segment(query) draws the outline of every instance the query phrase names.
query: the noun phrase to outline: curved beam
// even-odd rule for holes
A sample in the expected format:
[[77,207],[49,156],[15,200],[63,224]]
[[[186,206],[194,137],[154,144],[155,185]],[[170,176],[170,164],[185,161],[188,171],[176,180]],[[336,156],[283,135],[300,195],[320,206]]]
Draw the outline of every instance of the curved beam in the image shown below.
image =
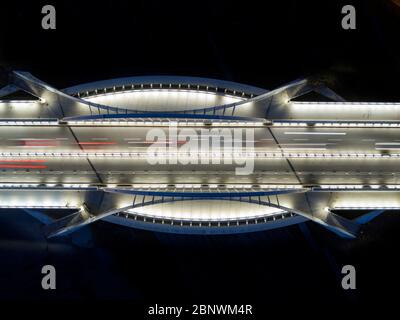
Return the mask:
[[197,199],[198,198],[232,198],[269,196],[276,195],[296,193],[303,193],[308,191],[308,189],[288,189],[278,190],[248,191],[238,191],[234,192],[224,191],[212,192],[214,191],[204,192],[196,191],[192,192],[186,191],[172,191],[148,190],[108,188],[104,188],[103,191],[111,193],[117,193],[137,195],[147,196],[170,197],[184,197]]
[[126,118],[133,119],[144,118],[151,119],[149,118],[174,119],[193,119],[216,120],[239,121],[254,121],[261,122],[266,121],[262,118],[247,117],[233,116],[215,115],[193,114],[167,113],[151,113],[144,113],[110,114],[92,115],[88,115],[67,117],[61,120],[66,121],[81,121],[90,120],[113,119],[122,119]]
[[[95,103],[71,96],[61,91],[54,88],[26,72],[14,71],[11,75],[11,79],[15,86],[45,100],[49,100],[53,102],[49,107],[52,113],[56,115],[59,119],[63,118],[70,119],[80,110],[79,107],[83,107],[90,112],[90,116],[94,116],[92,108],[97,109],[98,115],[101,115],[101,111],[106,111],[108,116],[110,112],[117,114],[128,114],[137,113],[145,116],[146,112],[117,107],[113,107]],[[294,97],[322,87],[306,79],[301,79],[289,83],[271,91],[267,92],[246,100],[229,104],[197,109],[187,109],[173,112],[171,111],[170,115],[183,114],[212,114],[214,117],[218,112],[222,112],[222,116],[225,116],[225,111],[228,109],[232,110],[230,116],[233,116],[237,109],[249,103],[257,103],[261,101],[262,105],[249,112],[256,112],[257,116],[252,118],[258,118],[267,114],[268,109],[271,108],[271,104],[267,102],[274,98],[278,106]]]
[[75,94],[82,92],[97,90],[112,87],[118,87],[135,85],[150,84],[156,85],[161,84],[184,85],[197,86],[197,85],[205,87],[220,88],[241,91],[250,94],[259,95],[269,91],[262,88],[235,82],[224,80],[199,77],[178,76],[160,75],[156,75],[154,76],[140,76],[117,78],[86,83],[63,89],[62,91],[68,94]]
[[[276,191],[254,192],[241,193],[202,193],[178,192],[163,192],[136,190],[135,193],[128,193],[136,196],[131,205],[121,207],[117,207],[101,211],[96,214],[91,213],[85,205],[82,206],[81,210],[71,215],[56,221],[45,226],[45,232],[46,236],[51,237],[72,232],[83,226],[112,215],[132,209],[166,203],[197,200],[212,200],[216,201],[221,200],[229,201],[244,202],[278,209],[285,212],[290,212],[317,223],[339,235],[346,238],[355,238],[360,228],[360,224],[368,222],[383,212],[383,210],[374,211],[365,215],[353,221],[346,219],[327,210],[326,212],[313,212],[309,213],[294,207],[289,207],[279,204],[279,194],[291,194],[293,190],[282,190],[282,193]],[[277,203],[271,202],[269,196],[275,194]],[[114,189],[104,189],[105,192],[120,193]],[[135,202],[137,195],[142,196],[141,201]],[[238,218],[233,221],[247,220],[251,218]],[[261,197],[268,197],[268,201],[262,200]],[[173,218],[165,217],[166,221],[173,220]],[[256,218],[262,218],[265,216],[261,215]],[[211,222],[215,220],[208,220],[204,222]],[[145,201],[147,195],[149,200]],[[203,230],[207,227],[202,227]],[[153,217],[149,215],[149,218]]]
[[83,107],[91,112],[91,108],[95,108],[99,110],[104,110],[108,112],[128,112],[128,110],[119,108],[102,105],[86,101],[69,95],[49,85],[27,72],[15,71],[9,76],[14,85],[31,94],[45,101],[46,105],[49,105],[50,111],[60,119],[64,117],[69,111],[73,111],[74,107]]
[[168,233],[181,234],[213,235],[233,234],[263,231],[280,228],[301,223],[307,221],[307,219],[301,216],[296,215],[282,219],[255,224],[250,224],[213,227],[176,225],[177,224],[168,224],[152,223],[131,219],[122,218],[114,215],[104,217],[104,221],[133,228],[151,231]]
[[345,238],[355,238],[360,228],[359,224],[339,216],[333,213],[329,212],[324,215],[318,214],[312,214],[293,208],[289,208],[278,204],[268,203],[268,206],[272,207],[297,214],[302,216],[308,219],[321,225],[339,235]]

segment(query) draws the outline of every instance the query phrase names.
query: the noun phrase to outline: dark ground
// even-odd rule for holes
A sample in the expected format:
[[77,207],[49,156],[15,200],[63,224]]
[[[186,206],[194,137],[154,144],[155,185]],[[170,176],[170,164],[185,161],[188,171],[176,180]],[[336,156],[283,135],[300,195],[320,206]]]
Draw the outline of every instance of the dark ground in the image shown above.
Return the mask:
[[[48,2],[20,1],[0,4],[0,65],[6,69],[27,70],[39,78],[59,88],[89,81],[123,76],[161,74],[204,76],[246,83],[270,89],[299,77],[317,75],[327,80],[333,89],[349,100],[365,101],[400,101],[399,79],[400,71],[400,8],[390,1],[275,1],[262,6],[255,2],[210,1],[194,2],[140,1],[85,2],[81,1],[50,1],[57,8],[57,31],[41,30],[41,7]],[[66,299],[83,300],[93,307],[110,306],[110,302],[92,303],[97,300],[113,300],[111,305],[126,308],[132,313],[143,314],[145,304],[253,303],[260,318],[272,312],[297,312],[299,306],[312,316],[316,306],[324,306],[324,314],[350,306],[369,312],[373,308],[384,310],[396,305],[398,299],[399,275],[398,251],[400,220],[398,213],[389,213],[376,219],[357,241],[345,241],[311,223],[279,230],[234,236],[180,236],[126,229],[100,222],[68,238],[46,242],[42,237],[38,222],[21,212],[12,211],[0,214],[0,300],[39,300],[35,306],[48,306]],[[43,264],[54,264],[57,269],[58,289],[54,292],[40,290],[40,269]],[[340,288],[340,268],[345,264],[353,264],[357,270],[357,290],[350,293]],[[357,9],[357,30],[346,31],[341,28],[341,6],[352,3]],[[75,310],[63,307],[63,312]]]

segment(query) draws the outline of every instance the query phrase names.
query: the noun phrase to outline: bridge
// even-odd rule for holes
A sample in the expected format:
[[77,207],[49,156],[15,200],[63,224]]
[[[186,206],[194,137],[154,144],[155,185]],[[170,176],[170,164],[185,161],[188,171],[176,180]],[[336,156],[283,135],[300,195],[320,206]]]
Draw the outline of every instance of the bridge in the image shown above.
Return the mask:
[[[43,222],[43,231],[49,238],[66,234],[100,219],[129,227],[168,232],[204,234],[247,232],[283,227],[310,220],[346,238],[355,238],[364,224],[383,212],[400,208],[400,187],[398,166],[400,162],[400,103],[367,102],[348,102],[319,81],[308,79],[299,79],[271,91],[247,85],[213,79],[163,76],[121,78],[84,84],[61,90],[57,89],[26,72],[14,71],[9,74],[9,84],[0,89],[0,211],[18,207]],[[177,148],[174,156],[187,160],[187,166],[180,163],[151,164],[148,160],[148,132],[156,128],[166,133],[166,145],[184,146],[188,141],[167,135],[171,125],[199,137],[203,130],[219,129],[229,133],[239,128],[253,130],[251,151],[243,146],[238,150],[223,150],[216,153],[211,149],[207,154]],[[236,175],[234,163],[201,162],[204,158],[213,160],[237,157],[254,162],[254,171],[245,175]],[[356,213],[358,218],[348,219],[339,213],[344,210]],[[154,159],[170,157],[172,151],[154,153]],[[311,92],[318,94],[321,101],[304,101]],[[12,98],[22,91],[31,99]]]

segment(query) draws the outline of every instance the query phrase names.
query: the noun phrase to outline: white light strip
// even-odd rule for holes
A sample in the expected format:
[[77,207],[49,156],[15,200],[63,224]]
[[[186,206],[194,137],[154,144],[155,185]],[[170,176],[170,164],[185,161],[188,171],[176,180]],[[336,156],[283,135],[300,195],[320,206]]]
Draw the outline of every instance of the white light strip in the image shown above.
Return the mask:
[[181,217],[161,216],[148,213],[139,213],[134,210],[136,209],[128,209],[126,212],[133,215],[138,215],[149,219],[168,220],[195,222],[217,222],[250,220],[264,218],[281,215],[287,212],[286,211],[278,209],[276,211],[262,215],[252,216],[229,217],[219,218],[216,217],[212,218],[204,218],[198,217],[194,218],[190,217]]
[[315,102],[295,101],[291,101],[290,103],[292,106],[309,107],[329,108],[336,107],[342,108],[355,107],[362,107],[360,108],[370,107],[374,108],[375,107],[391,107],[396,108],[400,107],[400,103],[386,102]]
[[126,188],[131,189],[157,189],[176,190],[183,189],[181,190],[194,189],[206,189],[208,188],[213,189],[222,188],[233,189],[261,189],[300,189],[304,187],[300,185],[259,185],[255,186],[248,184],[234,184],[236,185],[228,184],[223,186],[216,184],[176,184],[172,185],[164,184],[135,184],[128,186],[119,186],[116,184],[111,184],[103,185],[99,187],[88,184],[76,184],[36,183],[0,183],[0,188],[52,188],[57,189],[80,188],[115,188],[122,189]]
[[[279,145],[282,147],[290,147],[288,148],[295,146],[293,147],[302,146],[325,146],[328,144],[326,143],[314,143],[310,142],[312,143],[280,143]],[[301,140],[299,141],[307,140],[309,139],[295,139],[296,141]],[[261,140],[263,140],[262,138]]]
[[290,158],[307,158],[330,159],[396,159],[400,158],[400,153],[382,154],[376,153],[372,154],[350,153],[311,153],[277,152],[240,152],[234,153],[230,152],[212,153],[185,153],[181,152],[159,153],[153,153],[149,154],[145,152],[0,152],[0,157],[13,157],[17,158],[24,157],[65,158],[133,158],[142,159],[150,157],[170,158],[171,157],[186,157],[191,158],[195,157],[202,158],[216,158],[220,157],[229,158],[231,157],[236,158],[273,159]]
[[321,186],[313,187],[313,190],[317,189],[330,190],[361,190],[365,191],[372,190],[381,190],[385,191],[394,190],[400,190],[400,185],[319,185]]
[[[169,126],[173,125],[180,126],[206,126],[204,125],[235,127],[262,127],[265,125],[264,122],[256,121],[250,121],[224,120],[209,119],[195,120],[188,118],[188,121],[184,120],[177,120],[179,119],[168,121],[155,120],[147,121],[137,121],[105,120],[93,120],[89,121],[85,120],[79,121],[69,121],[65,123],[70,126]],[[173,115],[170,116],[173,118]]]
[[373,206],[375,207],[369,206],[356,206],[352,207],[350,206],[348,207],[339,207],[329,208],[329,210],[399,210],[400,208],[400,207],[386,206]]
[[[157,94],[158,93],[170,92],[173,93],[186,93],[203,94],[207,94],[215,96],[221,96],[236,99],[240,101],[248,100],[248,99],[240,96],[224,93],[211,91],[199,90],[193,90],[185,88],[180,89],[164,88],[153,89],[132,89],[119,91],[115,91],[103,93],[99,93],[87,96],[80,96],[81,99],[90,101],[93,98],[97,98],[111,96],[128,94],[137,93],[144,93],[148,92]],[[98,92],[105,89],[97,89]],[[159,85],[158,83],[153,85]],[[197,85],[192,85],[195,86]]]
[[14,189],[15,188],[21,188],[30,189],[35,188],[42,189],[40,188],[51,189],[82,189],[93,188],[97,188],[96,186],[92,186],[88,184],[61,184],[49,183],[45,184],[41,183],[0,183],[0,188],[6,189],[10,188]]
[[363,189],[364,187],[364,185],[320,185],[319,188],[324,189]]
[[281,149],[285,151],[298,150],[327,150],[327,148],[323,147],[282,147]]
[[[198,126],[203,126],[208,125],[226,127],[263,127],[267,123],[256,121],[243,121],[210,119],[212,122],[206,122],[209,120],[180,120],[162,121],[158,120],[144,121],[103,120],[95,120],[69,121],[65,124],[72,126],[171,126],[172,121],[174,125],[187,127]],[[400,127],[400,123],[380,122],[342,122],[338,121],[326,122],[312,122],[308,123],[304,122],[300,122],[274,121],[272,126],[281,127],[305,127],[310,126],[310,128],[323,127],[371,127],[394,128]],[[47,121],[25,120],[21,121],[17,119],[15,120],[0,120],[0,126],[51,126],[58,125],[59,121]],[[326,135],[339,133],[316,133],[311,132],[303,133],[285,133],[286,134],[319,134]],[[342,135],[347,133],[340,133]]]
[[183,189],[181,190],[196,189],[217,189],[221,190],[226,189],[242,189],[247,190],[251,189],[253,191],[260,189],[301,189],[304,187],[301,185],[259,185],[255,186],[248,184],[225,184],[227,185],[209,184],[206,185],[202,184],[176,184],[172,185],[160,184],[135,184],[131,186],[127,187],[118,187],[116,184],[112,185],[108,184],[107,187],[122,189],[126,188],[131,189],[131,188],[138,189],[157,189],[176,190]]
[[27,120],[19,121],[16,119],[17,120],[12,120],[8,121],[0,120],[0,126],[54,126],[59,124],[58,121],[37,121]]
[[281,121],[273,120],[273,126],[280,126],[284,127],[288,126],[301,127],[307,127],[308,125],[308,123],[306,122],[285,121]]
[[379,142],[375,143],[375,145],[399,145],[400,147],[400,142]]
[[[48,189],[83,189],[94,188],[99,189],[106,188],[129,189],[138,189],[157,190],[161,189],[166,190],[174,190],[174,191],[194,189],[212,189],[225,190],[229,191],[230,189],[255,191],[262,189],[272,190],[277,189],[302,189],[304,188],[309,189],[310,185],[290,185],[264,184],[260,185],[242,184],[226,184],[222,185],[216,184],[174,184],[170,185],[166,184],[135,184],[119,186],[118,184],[109,184],[98,186],[89,184],[41,183],[0,183],[0,188],[7,189],[22,188],[33,189],[31,188]],[[336,190],[340,189],[347,190],[355,189],[358,190],[369,190],[367,189],[376,190],[400,190],[400,185],[335,185],[321,185],[313,187],[311,189]]]
[[43,101],[40,99],[38,100],[0,100],[0,104],[18,103],[25,104],[33,104],[40,103]]
[[334,121],[315,122],[313,121],[308,122],[288,121],[277,121],[273,120],[273,126],[282,127],[305,127],[309,126],[310,128],[321,127],[348,127],[346,128],[355,127],[382,127],[387,128],[396,127],[400,127],[400,122],[394,122],[386,121],[388,122],[370,121],[365,121],[367,122],[361,121],[353,122],[336,120]]
[[348,133],[344,132],[314,132],[316,131],[304,132],[295,131],[291,132],[284,132],[284,134],[289,135],[345,135]]
[[35,205],[31,206],[13,205],[0,205],[0,209],[80,209],[80,207],[58,206],[37,206]]

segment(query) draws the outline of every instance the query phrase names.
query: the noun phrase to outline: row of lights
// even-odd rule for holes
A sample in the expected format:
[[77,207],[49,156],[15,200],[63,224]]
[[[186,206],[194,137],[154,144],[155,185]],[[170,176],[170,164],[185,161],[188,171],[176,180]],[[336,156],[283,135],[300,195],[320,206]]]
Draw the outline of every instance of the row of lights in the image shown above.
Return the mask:
[[[243,122],[231,121],[220,121],[216,120],[208,121],[201,120],[197,121],[183,121],[179,120],[165,121],[138,121],[104,120],[97,120],[89,121],[86,120],[82,121],[67,121],[66,124],[70,126],[168,126],[175,125],[181,127],[205,126],[205,125],[233,127],[263,127],[268,123],[256,121],[247,121]],[[311,123],[301,122],[278,122],[274,121],[272,126],[281,127],[344,127],[348,128],[353,127],[369,127],[392,128],[396,128],[400,127],[400,123],[378,122],[360,122],[356,123],[338,122]],[[28,120],[24,121],[16,120],[8,120],[6,121],[0,120],[0,126],[56,126],[60,124],[58,120],[52,121],[42,121]]]
[[284,127],[288,126],[293,127],[311,127],[309,126],[316,127],[400,127],[400,122],[375,122],[370,121],[356,122],[336,121],[314,122],[307,122],[285,121],[273,121],[273,126]]
[[335,210],[399,210],[400,208],[400,207],[388,206],[375,206],[377,207],[369,206],[347,206],[343,207],[339,207],[329,208],[330,211]]
[[41,103],[42,101],[42,99],[38,99],[40,100],[0,100],[0,103],[3,104],[15,103],[28,104],[32,104]]
[[296,106],[316,106],[323,107],[327,106],[336,107],[361,107],[372,106],[393,107],[400,107],[400,103],[396,102],[318,102],[298,101],[290,101],[291,105]]
[[[256,185],[256,186],[248,184],[246,185],[233,185],[205,184],[207,185],[201,184],[177,184],[173,185],[161,184],[135,184],[132,188],[139,189],[166,189],[170,188],[179,189],[193,189],[193,188],[197,189],[206,188],[215,189],[219,188],[236,189],[252,189],[256,188],[269,189],[299,189],[304,188],[300,185]],[[118,185],[113,184],[113,188],[119,188]],[[130,186],[127,188],[131,188]],[[112,185],[107,185],[110,186]]]
[[55,126],[59,124],[58,120],[50,121],[30,120],[23,120],[25,121],[17,120],[0,120],[0,126],[46,126]]
[[96,120],[90,121],[85,120],[81,121],[66,121],[67,125],[76,126],[94,125],[109,126],[169,126],[173,125],[180,126],[201,126],[210,125],[219,126],[252,127],[261,127],[265,125],[265,122],[255,121],[225,121],[227,120],[221,121],[217,120],[207,121],[204,120],[194,121],[171,120],[167,121],[134,121],[126,120],[128,121],[114,120]]
[[19,209],[25,209],[23,208],[30,209],[78,209],[81,207],[72,206],[74,207],[68,206],[41,206],[33,205],[29,206],[21,205],[0,205],[0,209],[5,209],[3,208],[12,209],[14,208]]
[[[86,96],[81,98],[85,100],[89,100],[92,98],[104,97],[111,96],[128,94],[133,93],[140,92],[147,93],[145,92],[156,93],[162,93],[166,92],[177,93],[199,93],[217,96],[217,95],[221,95],[217,92],[211,91],[200,91],[188,89],[170,89],[168,88],[164,89],[157,88],[153,89],[142,89],[132,90],[118,91],[114,92],[100,93],[97,89],[97,93],[93,95]],[[244,97],[245,94],[243,92],[241,96],[239,95],[233,95],[225,93],[227,92],[226,89],[223,96],[226,97],[243,100],[247,100]],[[237,92],[235,91],[234,90],[234,94]]]
[[48,184],[38,183],[29,183],[25,184],[17,183],[19,184],[11,183],[0,183],[0,188],[26,188],[28,189],[33,188],[60,189],[98,189],[96,188],[98,187],[87,184],[56,184],[52,183]]
[[227,158],[231,157],[236,158],[258,158],[262,159],[267,158],[307,158],[330,159],[395,159],[400,158],[400,153],[382,154],[340,153],[289,153],[285,152],[279,153],[257,152],[220,153],[187,153],[181,152],[159,153],[153,153],[149,154],[145,152],[0,152],[0,156],[7,157],[48,157],[55,158],[59,157],[86,158],[94,157],[97,158],[101,157],[108,158],[137,158],[141,159],[149,157],[163,157],[167,158],[174,157],[184,157],[186,156],[192,158],[193,156],[206,157],[222,157]]
[[[182,83],[177,84],[167,83],[169,84],[155,83],[148,84],[138,84],[124,85],[120,86],[121,90],[116,91],[117,87],[115,86],[107,88],[95,89],[91,92],[87,91],[75,93],[71,95],[84,98],[87,97],[94,97],[101,96],[135,92],[158,91],[185,92],[197,92],[199,91],[205,93],[214,94],[218,93],[219,88],[206,85],[180,84]],[[247,94],[242,91],[230,90],[234,95],[228,94],[228,89],[226,88],[222,90],[226,96],[230,96],[236,98],[242,98],[246,96],[252,98],[255,94]],[[150,86],[150,88],[145,88],[145,86]],[[107,90],[112,90],[112,92],[107,92]]]
[[314,187],[313,190],[320,188],[320,189],[329,190],[335,189],[352,190],[358,190],[367,188],[372,190],[385,189],[397,190],[400,189],[400,185],[321,185],[318,187]]
[[[359,127],[368,127],[391,128],[395,128],[400,127],[400,122],[374,122],[370,121],[356,122],[336,121],[314,122],[282,121],[265,122],[261,121],[250,121],[222,120],[214,119],[206,120],[202,119],[197,121],[176,119],[164,121],[156,120],[124,120],[126,121],[120,120],[100,119],[98,120],[76,120],[66,121],[65,123],[70,126],[169,126],[173,125],[180,126],[203,126],[208,125],[234,127],[262,127],[266,125],[272,125],[276,127]],[[49,121],[43,121],[39,119],[34,119],[22,120],[18,119],[12,120],[6,119],[8,120],[0,120],[0,126],[55,126],[61,123],[56,119]]]
[[[309,188],[309,186],[295,185],[249,185],[251,184],[243,185],[232,185],[228,184],[226,185],[210,184],[206,185],[202,184],[178,184],[174,185],[160,184],[138,184],[127,186],[120,186],[116,184],[110,184],[99,186],[88,184],[75,184],[35,183],[0,183],[0,188],[46,188],[61,189],[99,189],[106,188],[129,189],[161,189],[172,190],[180,189],[184,190],[191,189],[200,189],[204,188],[215,189],[242,189],[246,190],[253,189],[280,189],[280,190]],[[387,189],[396,190],[400,189],[400,185],[321,185],[312,187],[312,190],[322,189],[327,190],[343,189],[348,190],[359,190],[367,188],[374,190],[383,189]]]
[[150,215],[140,215],[134,212],[126,213],[121,212],[116,214],[117,216],[126,218],[130,218],[134,220],[140,220],[144,222],[149,222],[163,224],[168,224],[172,226],[204,227],[211,227],[215,226],[220,227],[234,227],[239,226],[245,223],[245,225],[262,223],[266,223],[270,221],[274,221],[291,217],[295,216],[295,214],[283,211],[281,212],[277,212],[274,214],[268,215],[264,215],[251,218],[246,218],[246,217],[238,219],[233,218],[228,220],[227,219],[215,220],[193,220],[182,218],[161,217]]
[[60,184],[50,183],[46,184],[40,183],[30,183],[26,184],[16,183],[0,183],[0,188],[35,188],[58,189],[97,189],[106,188],[129,189],[146,189],[150,190],[153,189],[157,190],[158,189],[175,190],[180,189],[184,190],[191,189],[202,189],[206,188],[213,189],[219,189],[223,188],[230,189],[242,189],[246,190],[253,189],[300,189],[304,188],[300,185],[259,185],[255,186],[249,185],[223,185],[211,184],[207,185],[201,184],[178,184],[174,185],[160,184],[137,184],[129,186],[120,186],[116,184],[111,184],[103,185],[100,187],[94,185],[88,184]]
[[[281,215],[286,212],[282,210],[277,210],[277,211],[262,215],[254,216],[247,216],[238,218],[236,217],[231,217],[233,218],[228,217],[220,218],[221,219],[216,218],[212,219],[208,218],[195,218],[195,221],[193,218],[189,217],[185,217],[183,216],[178,218],[174,218],[166,216],[160,216],[152,214],[143,213],[139,214],[144,217],[144,216],[148,219],[156,219],[160,220],[165,219],[171,220],[170,219],[182,221],[188,221],[205,222],[216,221],[214,222],[223,221],[238,221],[259,219],[265,217],[270,217],[278,215]],[[137,215],[137,212],[135,212],[135,209],[130,209],[126,211],[127,213]]]

